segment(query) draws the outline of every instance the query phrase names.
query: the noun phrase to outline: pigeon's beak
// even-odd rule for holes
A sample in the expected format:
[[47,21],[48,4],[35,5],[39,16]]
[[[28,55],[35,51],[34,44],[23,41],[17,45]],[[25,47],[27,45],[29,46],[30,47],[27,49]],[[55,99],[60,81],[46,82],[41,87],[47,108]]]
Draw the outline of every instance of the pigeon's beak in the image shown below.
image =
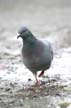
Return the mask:
[[20,34],[19,36],[18,34],[17,39],[22,36]]

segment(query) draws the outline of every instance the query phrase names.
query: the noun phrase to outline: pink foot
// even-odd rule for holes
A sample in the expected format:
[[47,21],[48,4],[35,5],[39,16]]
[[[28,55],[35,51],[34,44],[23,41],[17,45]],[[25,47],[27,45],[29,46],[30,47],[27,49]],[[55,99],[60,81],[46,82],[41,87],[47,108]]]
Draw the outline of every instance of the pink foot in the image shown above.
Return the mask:
[[41,85],[43,83],[39,80],[36,80],[35,86],[36,85]]

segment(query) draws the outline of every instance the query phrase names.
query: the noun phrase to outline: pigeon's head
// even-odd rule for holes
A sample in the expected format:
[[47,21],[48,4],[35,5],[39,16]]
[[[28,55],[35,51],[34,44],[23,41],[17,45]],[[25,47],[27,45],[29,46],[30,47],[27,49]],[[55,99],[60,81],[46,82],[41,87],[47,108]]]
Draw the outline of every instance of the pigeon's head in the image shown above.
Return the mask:
[[21,37],[23,40],[27,40],[27,39],[32,37],[33,36],[29,29],[26,27],[21,27],[19,31],[18,30],[19,36],[18,34],[17,38]]
[[35,44],[36,39],[29,29],[27,27],[23,27],[19,29],[21,30],[18,31],[19,35],[17,37],[17,38],[21,37],[23,39],[23,43],[27,45],[31,45]]

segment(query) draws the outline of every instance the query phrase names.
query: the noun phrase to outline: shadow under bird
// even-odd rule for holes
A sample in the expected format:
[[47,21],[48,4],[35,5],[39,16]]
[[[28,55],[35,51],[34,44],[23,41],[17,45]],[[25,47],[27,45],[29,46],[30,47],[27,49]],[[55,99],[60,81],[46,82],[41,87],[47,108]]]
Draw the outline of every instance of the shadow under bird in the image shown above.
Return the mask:
[[[50,68],[53,57],[53,51],[51,45],[47,40],[41,39],[36,38],[27,27],[21,27],[18,33],[19,33],[19,34],[17,38],[21,37],[23,41],[22,54],[22,59],[24,64],[33,74],[37,75],[37,71],[41,71],[41,72],[38,76],[40,77],[44,75],[44,71]],[[38,81],[37,78],[36,76],[36,81]]]

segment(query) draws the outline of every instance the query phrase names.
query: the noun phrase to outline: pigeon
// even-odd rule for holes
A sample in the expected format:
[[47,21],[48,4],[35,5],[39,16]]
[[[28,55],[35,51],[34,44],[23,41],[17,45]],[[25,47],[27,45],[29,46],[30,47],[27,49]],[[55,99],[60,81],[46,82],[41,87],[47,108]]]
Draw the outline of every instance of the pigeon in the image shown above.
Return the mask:
[[[44,71],[50,68],[52,60],[53,60],[53,50],[51,44],[48,40],[40,39],[36,38],[32,32],[26,27],[21,27],[18,32],[19,36],[18,34],[17,38],[21,37],[23,42],[22,53],[22,59],[25,66],[36,76],[38,71],[42,71],[41,72],[38,76],[38,77],[42,77],[44,75]],[[36,77],[36,81],[38,82],[37,79]]]

